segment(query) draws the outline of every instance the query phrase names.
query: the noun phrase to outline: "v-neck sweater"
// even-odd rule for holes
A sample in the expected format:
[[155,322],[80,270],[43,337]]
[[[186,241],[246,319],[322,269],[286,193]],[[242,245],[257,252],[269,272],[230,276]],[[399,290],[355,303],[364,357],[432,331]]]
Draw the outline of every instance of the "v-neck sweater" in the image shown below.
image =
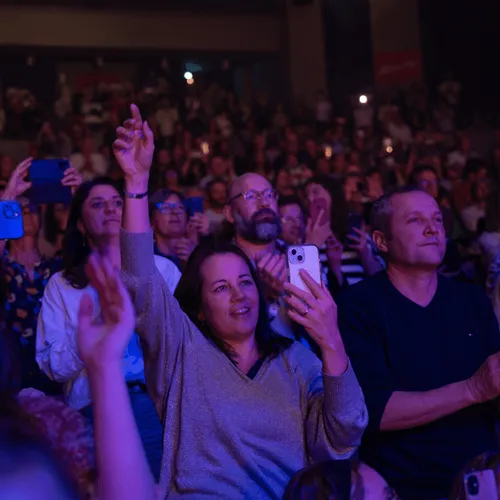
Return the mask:
[[185,315],[154,266],[152,233],[134,234],[122,231],[121,238],[123,279],[131,294],[137,315],[137,331],[142,339],[145,361],[146,383],[164,427],[163,455],[160,483],[166,499],[281,499],[286,485],[295,473],[307,465],[333,459],[348,458],[355,452],[367,423],[367,413],[362,392],[350,364],[347,371],[337,378],[323,374],[321,363],[316,356],[297,342],[275,358],[266,358],[253,380],[241,372]]

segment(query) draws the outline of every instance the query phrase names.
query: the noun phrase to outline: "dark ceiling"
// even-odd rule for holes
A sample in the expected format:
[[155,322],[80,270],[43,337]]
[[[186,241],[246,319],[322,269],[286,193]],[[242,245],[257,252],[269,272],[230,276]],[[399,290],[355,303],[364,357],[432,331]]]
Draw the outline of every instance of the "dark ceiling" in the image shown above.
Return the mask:
[[97,9],[143,10],[160,10],[164,11],[179,10],[192,10],[201,12],[212,11],[230,13],[279,13],[284,7],[286,0],[140,0],[139,2],[136,0],[0,0],[0,6],[12,6],[19,7],[23,6],[56,7],[63,7]]

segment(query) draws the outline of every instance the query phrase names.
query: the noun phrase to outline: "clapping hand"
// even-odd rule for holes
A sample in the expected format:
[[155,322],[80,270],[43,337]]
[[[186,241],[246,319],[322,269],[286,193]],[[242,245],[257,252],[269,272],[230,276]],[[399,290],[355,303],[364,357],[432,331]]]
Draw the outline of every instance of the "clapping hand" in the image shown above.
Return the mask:
[[124,125],[117,128],[117,138],[113,144],[114,155],[126,178],[143,177],[148,177],[152,162],[154,151],[154,136],[147,122],[143,122],[139,109],[135,104],[131,104],[131,110],[132,118],[125,121]]
[[32,162],[32,158],[31,157],[24,160],[16,166],[11,176],[1,197],[1,199],[6,200],[14,200],[21,195],[31,187],[31,183],[26,180],[27,175]]
[[265,253],[256,256],[255,260],[260,279],[263,283],[266,296],[273,300],[277,300],[284,293],[284,286],[286,279],[286,261],[284,255],[276,253]]
[[78,315],[77,346],[80,357],[87,367],[96,370],[102,369],[111,364],[120,363],[132,334],[135,324],[135,318],[131,299],[120,278],[118,271],[112,267],[109,261],[96,254],[92,254],[86,266],[86,270],[90,283],[97,290],[101,311],[101,316],[99,320],[94,320],[94,308],[92,299],[89,294],[85,294],[81,301]]
[[318,345],[322,352],[324,364],[328,364],[328,375],[338,376],[346,372],[348,360],[338,327],[337,316],[337,306],[324,284],[318,284],[306,270],[301,270],[300,275],[310,292],[305,292],[289,282],[284,285],[287,295],[284,300],[290,307],[288,314],[291,319],[304,327],[307,332]]

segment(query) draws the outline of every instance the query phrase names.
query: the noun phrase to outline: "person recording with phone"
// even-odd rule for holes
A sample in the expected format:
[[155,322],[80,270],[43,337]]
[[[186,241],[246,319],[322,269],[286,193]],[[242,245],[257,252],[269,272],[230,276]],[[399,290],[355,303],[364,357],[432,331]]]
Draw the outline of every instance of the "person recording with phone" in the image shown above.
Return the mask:
[[202,239],[210,235],[210,222],[207,216],[201,211],[203,207],[197,207],[201,210],[194,213],[192,209],[195,203],[193,201],[199,201],[202,206],[203,198],[186,198],[179,192],[164,189],[156,192],[150,199],[150,205],[152,225],[155,237],[155,254],[168,258],[174,262],[182,272],[192,252]]
[[[154,147],[153,135],[147,123],[143,123],[138,108],[132,105],[132,118],[118,129],[114,149],[116,157],[125,175],[125,205],[121,243],[124,283],[130,290],[137,316],[137,328],[145,348],[146,380],[164,426],[164,451],[162,463],[161,491],[168,498],[197,498],[201,496],[223,498],[280,498],[293,474],[310,462],[350,457],[354,452],[367,422],[363,396],[343,349],[336,323],[336,306],[324,287],[314,282],[306,272],[301,275],[311,292],[287,285],[290,318],[300,321],[322,348],[323,364],[303,346],[273,332],[269,325],[267,308],[256,269],[246,253],[236,245],[226,243],[201,245],[193,252],[175,293],[176,300],[155,268],[153,258],[153,243],[146,195]],[[245,204],[277,208],[272,190],[263,180],[245,176],[233,187],[232,198],[241,203],[235,216],[241,221]],[[270,209],[258,216],[258,236],[274,235],[276,213]],[[101,266],[97,255],[91,262],[97,272]],[[258,252],[259,245],[253,244],[254,253]],[[255,191],[249,191],[251,181]]]
[[[35,359],[37,322],[41,302],[45,287],[50,277],[61,269],[62,263],[59,258],[50,258],[42,254],[39,247],[39,238],[41,214],[41,208],[23,194],[28,194],[31,183],[26,180],[33,160],[29,157],[16,167],[4,191],[0,197],[0,202],[17,200],[21,209],[23,236],[18,239],[13,239],[8,242],[8,249],[5,248],[5,240],[0,239],[0,248],[3,274],[1,278],[5,280],[8,292],[8,300],[5,305],[7,327],[16,335],[21,347],[22,369],[23,373],[22,388],[31,387],[52,394],[60,394],[60,385],[52,382],[40,371]],[[77,187],[81,182],[81,176],[73,169],[69,168],[64,173],[60,184],[69,187]],[[7,225],[14,221],[5,219],[1,223]],[[2,230],[0,226],[0,238],[2,237]]]

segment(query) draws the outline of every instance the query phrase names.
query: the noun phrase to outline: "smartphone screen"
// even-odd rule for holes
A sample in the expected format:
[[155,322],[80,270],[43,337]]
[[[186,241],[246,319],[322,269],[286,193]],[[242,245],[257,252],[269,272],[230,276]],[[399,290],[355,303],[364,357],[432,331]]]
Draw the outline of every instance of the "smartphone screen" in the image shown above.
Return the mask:
[[65,172],[69,167],[69,161],[62,159],[44,159],[42,160],[33,160],[29,170],[29,179],[32,184],[31,188],[27,191],[27,196],[32,202],[37,204],[50,203],[69,203],[72,197],[71,188],[61,184]]
[[190,216],[192,216],[196,214],[197,213],[203,213],[204,211],[204,201],[202,197],[191,197],[187,199],[188,205],[188,211]]

